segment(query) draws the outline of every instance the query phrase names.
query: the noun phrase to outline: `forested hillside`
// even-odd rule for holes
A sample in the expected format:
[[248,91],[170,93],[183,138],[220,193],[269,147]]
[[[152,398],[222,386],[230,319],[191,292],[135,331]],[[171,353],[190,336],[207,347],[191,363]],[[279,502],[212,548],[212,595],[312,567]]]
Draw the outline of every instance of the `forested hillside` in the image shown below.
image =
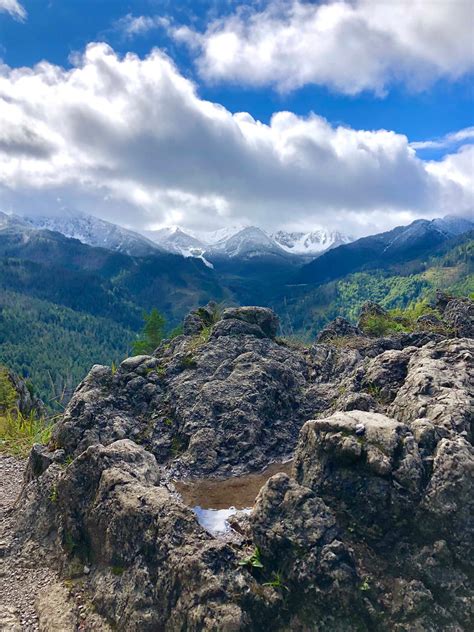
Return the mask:
[[114,360],[116,364],[128,354],[134,333],[130,330],[111,320],[76,311],[50,302],[3,290],[0,294],[0,362],[26,378],[46,404],[53,408],[60,408],[83,377],[94,363],[111,364]]
[[434,297],[436,289],[442,289],[456,295],[472,295],[474,291],[474,240],[471,232],[451,246],[447,245],[426,260],[418,259],[386,269],[381,268],[347,275],[339,280],[315,286],[305,285],[287,289],[272,305],[280,314],[285,334],[294,334],[310,340],[326,324],[337,316],[342,316],[350,320],[355,321],[364,302],[369,300],[377,302],[386,308],[403,308],[414,302]]

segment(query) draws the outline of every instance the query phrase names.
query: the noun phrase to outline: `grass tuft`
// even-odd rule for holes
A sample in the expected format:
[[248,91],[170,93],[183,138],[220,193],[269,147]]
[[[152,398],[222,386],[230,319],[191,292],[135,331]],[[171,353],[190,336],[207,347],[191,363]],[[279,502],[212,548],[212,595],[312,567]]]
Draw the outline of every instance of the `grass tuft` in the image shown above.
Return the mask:
[[37,416],[32,412],[27,417],[16,411],[11,411],[0,414],[0,452],[9,454],[20,457],[26,457],[34,443],[47,444],[51,438],[53,423],[49,420]]

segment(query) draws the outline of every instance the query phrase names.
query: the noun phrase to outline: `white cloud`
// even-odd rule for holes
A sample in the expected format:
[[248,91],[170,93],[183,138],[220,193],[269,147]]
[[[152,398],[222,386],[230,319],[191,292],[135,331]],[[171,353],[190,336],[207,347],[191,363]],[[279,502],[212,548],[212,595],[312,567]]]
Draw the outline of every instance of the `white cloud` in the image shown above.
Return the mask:
[[272,85],[284,92],[309,84],[318,84],[346,94],[356,94],[368,89],[381,96],[393,82],[403,82],[413,89],[420,89],[442,77],[456,79],[474,70],[474,40],[472,31],[474,7],[471,0],[341,0],[312,3],[299,0],[271,0],[264,10],[239,8],[234,14],[211,23],[203,35],[185,27],[170,30],[175,39],[187,42],[199,52],[198,66],[201,74],[206,80],[227,81],[256,86]]
[[4,12],[8,13],[14,17],[14,18],[22,20],[26,19],[27,13],[23,6],[16,0],[0,0],[0,13]]
[[158,16],[135,16],[130,13],[116,21],[114,25],[114,30],[118,31],[125,35],[128,39],[138,35],[142,35],[157,28],[164,27],[169,27],[169,20],[166,18]]
[[325,119],[314,114],[302,118],[290,112],[277,112],[268,125],[253,119],[249,113],[232,114],[221,105],[200,99],[193,84],[181,75],[170,59],[157,49],[143,60],[131,53],[121,58],[106,44],[91,44],[70,71],[44,62],[30,69],[13,69],[0,65],[0,209],[18,211],[49,211],[66,207],[79,209],[139,229],[151,225],[171,223],[195,228],[216,227],[229,223],[251,222],[267,227],[324,225],[358,233],[385,228],[418,216],[435,216],[444,212],[467,211],[473,206],[464,149],[438,164],[421,161],[405,136],[387,130],[369,131],[331,126]]
[[440,198],[440,203],[446,208],[453,204],[453,193],[457,206],[460,208],[471,211],[471,217],[474,217],[474,144],[462,146],[459,151],[453,154],[449,154],[440,161],[434,161],[427,163],[426,167],[428,172],[437,178],[441,185]]
[[449,148],[469,140],[474,140],[474,126],[473,126],[451,133],[447,134],[443,137],[431,140],[411,142],[411,147],[415,149],[436,149]]

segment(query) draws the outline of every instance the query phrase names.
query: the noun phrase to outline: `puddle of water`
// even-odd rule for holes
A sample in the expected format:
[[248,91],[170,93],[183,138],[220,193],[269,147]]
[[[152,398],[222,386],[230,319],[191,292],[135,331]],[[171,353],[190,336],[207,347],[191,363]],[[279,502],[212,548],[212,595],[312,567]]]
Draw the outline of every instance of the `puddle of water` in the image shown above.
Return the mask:
[[[197,517],[198,521],[207,531],[213,535],[221,535],[229,532],[230,528],[228,521],[228,519],[238,511],[234,506],[227,509],[216,510],[210,509],[204,509],[196,505],[193,510]],[[247,508],[241,511],[246,513],[250,513],[251,509]]]
[[225,479],[202,479],[190,481],[175,481],[174,485],[182,497],[184,503],[193,508],[200,524],[207,530],[214,535],[226,533],[230,529],[227,519],[241,509],[250,512],[254,504],[257,495],[261,488],[271,476],[277,473],[284,472],[291,475],[292,465],[292,460],[285,463],[274,463],[261,472]]

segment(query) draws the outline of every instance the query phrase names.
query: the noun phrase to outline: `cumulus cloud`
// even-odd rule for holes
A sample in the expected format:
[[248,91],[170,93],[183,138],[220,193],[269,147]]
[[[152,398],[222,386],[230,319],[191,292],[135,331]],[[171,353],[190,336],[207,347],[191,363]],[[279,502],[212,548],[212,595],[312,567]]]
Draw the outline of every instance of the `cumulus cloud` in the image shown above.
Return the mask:
[[171,29],[171,33],[176,39],[186,42],[197,50],[199,71],[206,80],[228,81],[257,86],[272,85],[285,92],[309,84],[323,85],[341,93],[356,94],[368,89],[382,96],[393,82],[404,82],[414,89],[421,89],[441,77],[456,79],[474,70],[474,45],[472,37],[473,6],[471,0],[393,0],[387,3],[376,0],[340,0],[312,3],[299,0],[271,0],[264,10],[241,7],[233,14],[210,24],[203,34],[184,27]]
[[22,20],[26,19],[27,13],[23,6],[16,0],[0,0],[0,13],[3,12],[9,13],[12,16],[17,19]]
[[276,112],[268,125],[253,119],[249,113],[232,113],[220,105],[200,98],[193,83],[183,77],[169,58],[157,49],[142,59],[132,53],[120,58],[107,44],[90,44],[71,70],[44,62],[32,68],[14,69],[0,65],[0,206],[3,210],[41,212],[64,208],[83,210],[137,229],[172,223],[194,228],[217,227],[230,223],[251,222],[267,228],[329,226],[358,234],[384,228],[418,217],[472,209],[467,158],[463,149],[440,163],[427,163],[419,159],[406,136],[385,130],[367,131],[332,125],[316,114],[302,117],[290,112]]

